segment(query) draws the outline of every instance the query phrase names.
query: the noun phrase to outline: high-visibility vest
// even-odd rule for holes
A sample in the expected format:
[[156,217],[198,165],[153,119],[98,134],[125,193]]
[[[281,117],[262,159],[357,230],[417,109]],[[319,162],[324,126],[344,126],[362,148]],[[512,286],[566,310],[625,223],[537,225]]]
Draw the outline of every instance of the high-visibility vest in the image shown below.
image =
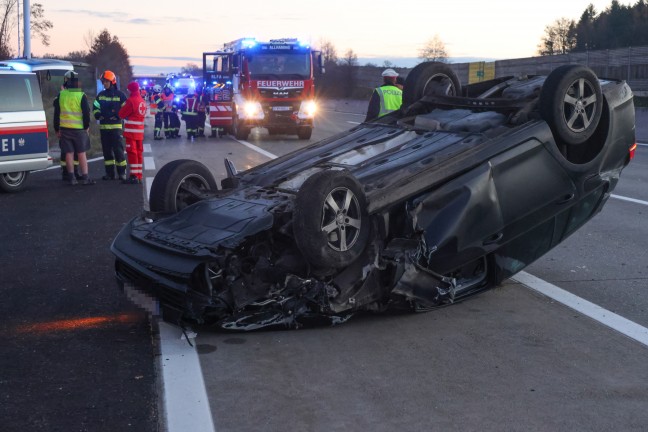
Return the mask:
[[402,104],[402,90],[395,86],[380,86],[376,90],[380,99],[380,106],[379,117],[387,114],[394,111],[398,110]]
[[153,92],[150,96],[150,113],[155,116],[158,112],[158,104],[161,100],[160,95]]
[[59,96],[60,118],[60,127],[70,129],[83,129],[83,114],[81,106],[81,101],[84,94],[82,90],[74,88],[72,89],[65,89],[60,92]]
[[173,107],[174,98],[174,94],[172,92],[171,94],[167,95],[163,93],[162,92],[161,97],[164,103],[164,110],[167,112],[171,112]]

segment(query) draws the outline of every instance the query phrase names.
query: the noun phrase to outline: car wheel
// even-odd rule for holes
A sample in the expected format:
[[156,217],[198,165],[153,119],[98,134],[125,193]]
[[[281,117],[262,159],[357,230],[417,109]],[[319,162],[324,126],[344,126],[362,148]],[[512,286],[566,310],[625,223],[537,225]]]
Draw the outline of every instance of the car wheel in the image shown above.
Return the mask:
[[214,191],[218,189],[215,179],[207,167],[198,161],[182,159],[173,161],[163,166],[155,176],[151,187],[149,203],[150,210],[154,212],[177,212],[203,199],[205,192]]
[[305,181],[296,196],[293,220],[293,233],[298,247],[310,264],[317,269],[334,270],[347,266],[357,258],[365,249],[370,230],[366,201],[361,185],[346,171],[327,171],[317,172]]
[[414,67],[407,77],[403,89],[402,108],[405,109],[426,95],[440,95],[457,96],[461,94],[461,85],[458,77],[456,73],[449,65],[438,62],[425,62]]
[[29,171],[25,171],[21,172],[4,173],[0,175],[0,189],[6,192],[10,193],[17,192],[23,189],[26,185],[26,181],[29,175]]
[[577,145],[586,142],[594,133],[598,126],[603,107],[603,100],[600,84],[595,74],[587,67],[580,65],[565,65],[557,68],[549,74],[542,88],[539,101],[539,110],[542,117],[549,125],[556,139],[567,145]]
[[297,134],[298,138],[304,140],[308,140],[311,138],[312,134],[312,127],[305,126],[307,127],[302,126],[297,129]]
[[233,116],[232,133],[236,139],[241,140],[247,140],[249,136],[250,132],[250,128],[240,124],[237,114],[234,111]]

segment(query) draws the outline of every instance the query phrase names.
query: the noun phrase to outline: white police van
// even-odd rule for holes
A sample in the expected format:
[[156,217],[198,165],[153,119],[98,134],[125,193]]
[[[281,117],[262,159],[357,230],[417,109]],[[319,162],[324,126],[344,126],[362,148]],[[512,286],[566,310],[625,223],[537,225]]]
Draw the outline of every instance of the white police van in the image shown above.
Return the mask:
[[73,69],[73,64],[67,61],[48,59],[15,59],[0,61],[0,191],[9,192],[16,192],[24,188],[30,171],[48,168],[53,162],[48,153],[48,128],[41,94],[40,79],[50,79],[52,74],[62,74]]

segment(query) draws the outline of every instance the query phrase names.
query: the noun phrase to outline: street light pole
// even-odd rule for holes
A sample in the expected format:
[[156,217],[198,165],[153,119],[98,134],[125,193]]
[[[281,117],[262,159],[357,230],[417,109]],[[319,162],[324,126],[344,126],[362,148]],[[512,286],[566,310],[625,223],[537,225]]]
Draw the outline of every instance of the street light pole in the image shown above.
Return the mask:
[[23,27],[24,39],[24,56],[27,60],[31,58],[31,45],[30,28],[31,30],[30,21],[31,12],[30,9],[30,0],[23,0],[23,15],[24,23]]

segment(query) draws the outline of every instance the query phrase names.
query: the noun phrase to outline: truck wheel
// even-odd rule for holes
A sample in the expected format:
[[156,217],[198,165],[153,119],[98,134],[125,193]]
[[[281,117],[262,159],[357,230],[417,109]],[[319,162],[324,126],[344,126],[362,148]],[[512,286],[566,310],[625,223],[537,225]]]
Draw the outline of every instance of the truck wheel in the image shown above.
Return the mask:
[[302,126],[297,129],[297,134],[298,138],[304,140],[308,140],[311,138],[312,134],[312,127],[306,127]]
[[347,266],[361,255],[366,246],[370,230],[366,201],[361,185],[348,172],[327,170],[316,173],[305,181],[296,196],[293,218],[293,234],[298,247],[310,264],[318,270],[331,271]]
[[0,175],[0,189],[5,192],[11,193],[21,191],[26,185],[26,181],[29,175],[29,171],[24,171],[21,172],[4,173]]
[[572,64],[561,66],[552,71],[545,81],[540,94],[539,103],[539,111],[542,117],[549,125],[557,141],[567,145],[578,145],[584,143],[593,135],[597,128],[601,117],[603,106],[602,92],[599,81],[591,69],[581,65]]
[[215,179],[207,167],[198,161],[179,159],[171,162],[163,166],[155,176],[151,187],[149,205],[151,211],[156,212],[175,213],[205,198],[205,192],[218,190]]
[[250,132],[250,128],[240,124],[237,116],[234,111],[233,116],[232,133],[236,139],[241,140],[247,140],[249,136]]
[[458,77],[456,73],[449,65],[439,62],[425,62],[416,66],[408,75],[404,85],[402,99],[402,109],[406,109],[411,105],[426,95],[439,95],[456,96],[461,95],[461,85]]

